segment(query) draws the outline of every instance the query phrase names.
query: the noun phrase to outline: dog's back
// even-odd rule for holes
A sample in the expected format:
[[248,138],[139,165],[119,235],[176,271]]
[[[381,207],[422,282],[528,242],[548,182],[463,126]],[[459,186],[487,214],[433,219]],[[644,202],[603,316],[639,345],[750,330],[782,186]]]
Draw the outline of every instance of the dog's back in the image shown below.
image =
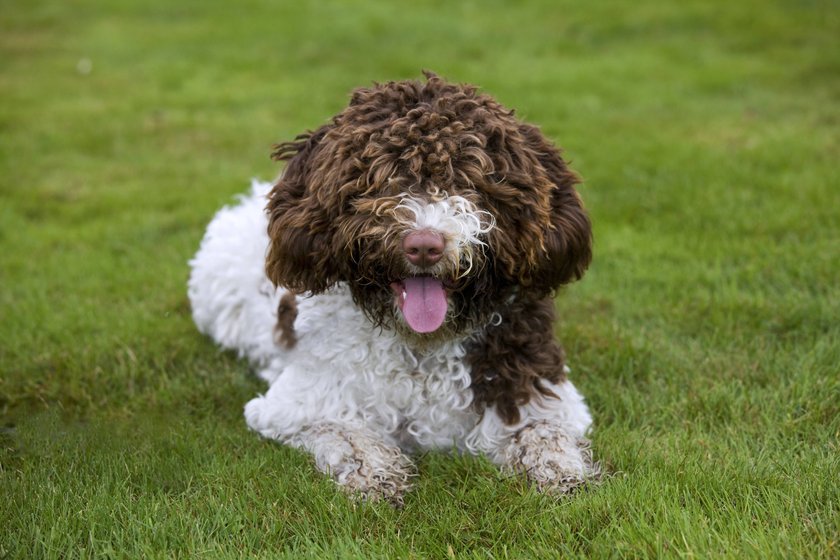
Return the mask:
[[239,204],[221,209],[209,225],[198,252],[190,262],[191,272],[188,284],[188,292],[194,320],[200,331],[209,336],[224,348],[236,351],[259,367],[264,366],[277,357],[281,350],[275,343],[273,332],[277,320],[275,311],[283,290],[275,288],[265,275],[264,269],[265,255],[269,240],[266,232],[268,221],[264,208],[266,203],[265,196],[272,185],[253,181],[251,195],[242,197]]

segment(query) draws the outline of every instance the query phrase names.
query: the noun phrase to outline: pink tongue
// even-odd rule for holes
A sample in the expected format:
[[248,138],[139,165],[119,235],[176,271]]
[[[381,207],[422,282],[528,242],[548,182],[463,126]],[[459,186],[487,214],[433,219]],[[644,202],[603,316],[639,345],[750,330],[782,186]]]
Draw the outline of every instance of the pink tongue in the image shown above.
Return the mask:
[[413,330],[419,333],[428,333],[437,330],[444,321],[448,306],[445,292],[440,281],[431,277],[416,277],[404,279],[405,300],[402,309],[405,320]]

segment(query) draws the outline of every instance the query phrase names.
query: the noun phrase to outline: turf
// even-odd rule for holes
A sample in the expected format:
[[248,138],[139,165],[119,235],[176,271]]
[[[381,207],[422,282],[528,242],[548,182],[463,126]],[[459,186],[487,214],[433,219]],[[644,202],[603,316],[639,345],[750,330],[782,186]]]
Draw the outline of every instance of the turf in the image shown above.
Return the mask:
[[[840,132],[840,7],[831,1],[451,2],[322,2],[105,0],[3,0],[0,4],[0,306],[0,557],[413,558],[640,557],[840,558]],[[558,294],[559,335],[596,418],[593,447],[609,474],[600,485],[559,501],[536,493],[518,479],[503,477],[483,459],[430,453],[419,458],[420,478],[404,509],[352,502],[314,471],[307,456],[259,439],[245,429],[240,407],[263,387],[233,355],[219,352],[193,328],[185,292],[187,263],[214,211],[245,189],[251,176],[272,178],[279,170],[268,158],[271,144],[321,124],[344,105],[353,86],[418,76],[422,68],[482,86],[558,142],[586,181],[581,191],[595,223],[596,259],[585,279]]]

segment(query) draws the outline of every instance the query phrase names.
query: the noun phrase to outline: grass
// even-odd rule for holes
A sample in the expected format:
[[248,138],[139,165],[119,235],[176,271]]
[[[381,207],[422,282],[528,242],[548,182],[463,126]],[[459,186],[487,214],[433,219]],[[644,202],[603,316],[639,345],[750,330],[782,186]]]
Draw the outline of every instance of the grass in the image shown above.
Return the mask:
[[[840,558],[840,189],[840,7],[831,1],[451,2],[224,2],[204,1],[2,0],[0,7],[0,301],[0,557],[415,558],[633,557]],[[596,259],[587,277],[558,296],[559,335],[597,420],[593,446],[612,476],[572,499],[553,500],[499,474],[484,459],[428,454],[419,459],[421,476],[404,509],[352,503],[314,470],[305,455],[258,439],[245,429],[240,407],[263,387],[234,356],[219,352],[193,328],[185,295],[186,265],[213,213],[256,176],[270,179],[279,169],[267,159],[271,144],[323,123],[344,105],[351,88],[378,80],[418,77],[421,67],[482,86],[560,143],[586,182],[582,191],[596,227]]]

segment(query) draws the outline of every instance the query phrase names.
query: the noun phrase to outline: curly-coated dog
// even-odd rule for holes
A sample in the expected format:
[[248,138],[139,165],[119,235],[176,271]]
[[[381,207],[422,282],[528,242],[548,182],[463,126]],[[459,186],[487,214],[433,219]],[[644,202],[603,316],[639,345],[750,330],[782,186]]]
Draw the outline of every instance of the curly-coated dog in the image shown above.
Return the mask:
[[189,294],[197,327],[223,346],[248,357],[269,385],[268,391],[245,405],[246,424],[265,437],[309,451],[318,467],[343,486],[366,497],[400,502],[413,477],[412,451],[446,449],[484,455],[507,471],[523,473],[543,491],[566,492],[596,473],[585,436],[592,419],[582,397],[568,379],[563,352],[553,335],[555,289],[582,276],[591,259],[591,225],[575,187],[578,179],[543,134],[473,86],[451,84],[428,72],[425,81],[398,81],[355,90],[348,107],[321,128],[275,147],[274,158],[289,162],[275,185],[254,183],[253,193],[215,216],[192,263]]

